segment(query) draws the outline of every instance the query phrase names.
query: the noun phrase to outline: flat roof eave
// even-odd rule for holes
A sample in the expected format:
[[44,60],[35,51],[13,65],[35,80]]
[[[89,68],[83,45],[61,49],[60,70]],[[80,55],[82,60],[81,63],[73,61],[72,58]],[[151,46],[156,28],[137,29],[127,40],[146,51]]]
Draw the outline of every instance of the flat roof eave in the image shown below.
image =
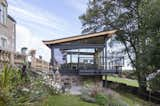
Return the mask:
[[118,31],[116,30],[112,30],[110,31],[106,31],[94,33],[88,34],[80,35],[69,37],[59,39],[51,40],[43,41],[44,44],[48,46],[51,45],[59,44],[64,43],[66,43],[74,41],[86,39],[91,38],[97,37],[104,36],[110,37]]

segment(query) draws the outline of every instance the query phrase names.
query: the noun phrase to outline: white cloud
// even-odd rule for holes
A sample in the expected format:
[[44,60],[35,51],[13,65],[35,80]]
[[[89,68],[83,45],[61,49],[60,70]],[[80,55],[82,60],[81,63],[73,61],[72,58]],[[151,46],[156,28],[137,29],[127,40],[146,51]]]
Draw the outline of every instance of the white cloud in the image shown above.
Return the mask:
[[30,4],[28,4],[25,2],[21,0],[17,0],[16,2],[12,0],[9,0],[10,4],[9,7],[8,11],[9,9],[9,14],[10,14],[17,19],[21,20],[22,21],[27,22],[27,24],[32,24],[32,25],[34,24],[38,26],[38,25],[42,27],[44,28],[42,29],[51,29],[51,30],[56,32],[60,32],[64,34],[73,34],[71,33],[66,32],[67,29],[71,28],[70,24],[64,19],[52,13],[48,13],[50,12],[44,10],[44,9],[39,8]]
[[49,48],[46,47],[42,42],[42,38],[34,36],[32,35],[34,35],[31,30],[30,30],[24,26],[20,25],[17,25],[16,29],[17,33],[17,50],[20,51],[20,48],[25,47],[26,47],[30,50],[32,49],[36,49],[37,51],[37,56],[41,55],[45,60],[49,62],[50,58],[50,52]]
[[[50,52],[49,48],[42,43],[42,40],[49,39],[53,39],[53,37],[56,38],[61,37],[63,36],[50,36],[52,35],[51,33],[65,35],[63,34],[67,34],[66,30],[70,27],[68,23],[63,19],[42,9],[32,5],[28,4],[25,2],[21,0],[8,0],[9,4],[9,6],[8,10],[10,15],[14,17],[17,21],[16,31],[17,33],[16,41],[17,45],[17,51],[21,51],[19,50],[23,47],[27,47],[29,49],[36,49],[37,51],[37,55],[41,55],[45,60],[50,61]],[[47,35],[42,35],[42,33],[43,32]]]
[[[53,13],[51,13],[47,11],[46,10],[36,6],[36,5],[29,4],[24,0],[8,0],[9,5],[8,10],[10,15],[16,19],[17,23],[17,50],[19,51],[21,47],[26,47],[29,49],[35,49],[37,50],[37,54],[43,56],[44,59],[48,61],[50,60],[50,51],[42,42],[42,40],[51,39],[61,38],[67,35],[71,35],[75,34],[76,30],[76,28],[75,27],[73,31],[73,27],[71,23],[69,22],[64,18],[60,17]],[[83,12],[86,7],[86,1],[88,0],[68,0],[70,1],[66,0],[68,4],[79,12]]]

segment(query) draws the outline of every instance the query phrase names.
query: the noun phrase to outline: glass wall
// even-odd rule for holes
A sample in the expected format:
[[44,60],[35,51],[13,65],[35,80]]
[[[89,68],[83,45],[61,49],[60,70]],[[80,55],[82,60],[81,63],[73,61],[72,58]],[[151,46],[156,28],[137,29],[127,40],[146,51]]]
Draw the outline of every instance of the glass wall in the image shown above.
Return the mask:
[[54,66],[59,67],[61,69],[75,69],[73,70],[82,69],[104,69],[104,63],[105,65],[104,56],[104,50],[102,49],[97,50],[93,49],[81,49],[77,50],[79,49],[71,50],[63,50],[58,48],[54,48],[53,52],[54,56],[53,55],[54,59]]
[[54,48],[53,51],[53,61],[55,68],[58,68],[56,67],[61,68],[62,65],[66,64],[67,59],[66,54],[64,51],[58,48]]

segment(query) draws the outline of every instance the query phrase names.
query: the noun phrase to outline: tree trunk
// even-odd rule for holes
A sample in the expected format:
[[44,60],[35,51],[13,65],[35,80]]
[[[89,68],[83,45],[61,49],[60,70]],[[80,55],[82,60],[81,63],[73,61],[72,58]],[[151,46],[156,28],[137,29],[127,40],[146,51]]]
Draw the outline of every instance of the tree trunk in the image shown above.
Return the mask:
[[138,93],[141,95],[143,95],[146,91],[147,88],[146,77],[144,73],[139,71],[138,74],[138,78],[139,88],[138,92],[139,91]]

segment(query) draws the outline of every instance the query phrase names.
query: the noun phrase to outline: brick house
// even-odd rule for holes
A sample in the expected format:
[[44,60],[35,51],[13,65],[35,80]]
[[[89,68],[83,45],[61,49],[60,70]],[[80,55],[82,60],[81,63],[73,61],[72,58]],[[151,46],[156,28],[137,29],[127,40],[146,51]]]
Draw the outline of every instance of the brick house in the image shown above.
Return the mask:
[[0,67],[2,67],[4,63],[7,63],[14,64],[14,54],[16,50],[16,29],[15,31],[16,27],[16,22],[10,15],[9,16],[7,11],[8,7],[8,4],[6,0],[0,0]]

